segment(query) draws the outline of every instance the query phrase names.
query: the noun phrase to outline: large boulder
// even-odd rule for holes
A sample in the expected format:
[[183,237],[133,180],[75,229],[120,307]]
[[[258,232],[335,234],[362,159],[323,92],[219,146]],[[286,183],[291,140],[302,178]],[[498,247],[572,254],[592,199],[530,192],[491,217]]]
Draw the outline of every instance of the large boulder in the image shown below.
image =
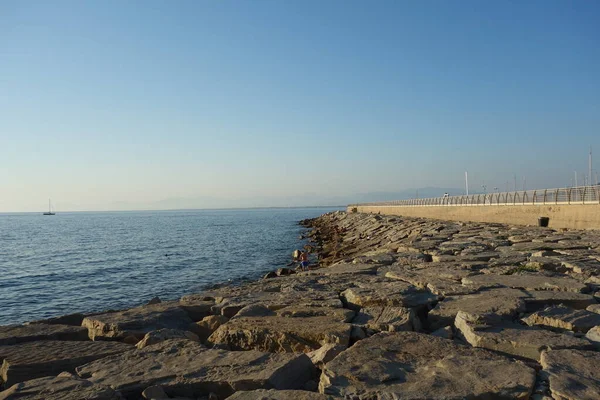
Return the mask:
[[295,276],[289,277],[281,277],[275,280],[265,280],[237,287],[228,287],[205,293],[206,298],[214,298],[215,304],[212,309],[212,314],[219,314],[229,318],[235,316],[242,308],[256,304],[262,305],[274,310],[293,305],[302,306],[329,307],[342,308],[338,293],[328,286],[318,282],[319,277]]
[[7,346],[0,346],[0,360],[4,360],[0,369],[0,379],[6,387],[10,386],[16,383],[41,377],[56,375],[63,371],[72,372],[78,366],[91,361],[130,350],[132,346],[126,344],[114,342],[68,341],[36,341]]
[[600,377],[598,368],[600,365],[600,352],[569,350],[554,350],[552,351],[543,352],[540,361],[544,371],[549,377],[550,388],[553,399],[568,400],[595,400],[600,399]]
[[522,320],[530,326],[535,325],[568,330],[576,332],[586,332],[592,328],[600,325],[600,315],[586,310],[576,310],[561,305],[561,306],[548,307],[543,310],[534,313]]
[[512,319],[521,312],[525,312],[525,303],[523,299],[526,295],[520,290],[502,288],[498,289],[485,290],[475,294],[459,296],[450,296],[441,301],[429,312],[428,317],[429,328],[433,331],[446,326],[452,325],[457,314],[461,311],[473,315],[481,315],[487,318]]
[[222,325],[209,337],[208,342],[212,344],[223,345],[232,350],[247,350],[252,349],[271,352],[308,352],[316,350],[326,344],[336,344],[347,346],[349,341],[351,325],[345,322],[352,318],[353,314],[350,310],[319,307],[308,308],[298,307],[290,307],[279,310],[271,315],[234,317],[228,322]]
[[385,279],[373,279],[371,280],[358,280],[355,287],[348,288],[340,294],[345,303],[349,308],[358,310],[363,307],[376,306],[380,307],[389,306],[412,307],[426,307],[437,301],[437,296],[425,289],[420,289],[413,285],[400,281]]
[[384,331],[417,331],[421,329],[421,324],[419,319],[413,309],[402,307],[366,307],[361,309],[352,321],[353,325],[359,325],[365,328],[368,334]]
[[528,359],[539,361],[542,351],[550,349],[593,349],[589,341],[569,335],[557,333],[542,329],[509,322],[496,323],[496,320],[490,324],[483,318],[460,312],[456,315],[455,325],[457,336],[474,347],[483,348]]
[[429,335],[411,332],[383,332],[360,341],[324,366],[319,385],[319,391],[325,394],[347,398],[366,399],[458,399],[471,398],[526,399],[532,391],[535,381],[535,371],[522,363],[486,351],[457,344],[451,341]]
[[197,334],[201,342],[205,342],[208,338],[217,328],[225,323],[230,319],[221,315],[210,315],[195,323],[190,326],[190,330],[196,334]]
[[474,272],[464,267],[459,263],[424,263],[419,266],[409,265],[394,265],[385,269],[385,276],[391,279],[395,279],[403,281],[422,288],[427,288],[433,293],[441,296],[460,295],[474,293],[475,289],[463,286],[460,279],[474,274]]
[[18,325],[0,326],[0,346],[42,340],[65,340],[69,341],[88,340],[88,333],[86,328],[66,325],[37,323],[39,324]]
[[129,398],[139,396],[146,387],[160,384],[169,396],[194,397],[207,396],[212,391],[220,398],[224,398],[239,390],[272,389],[300,389],[315,373],[315,369],[309,358],[304,354],[279,354],[254,351],[233,352],[216,349],[209,349],[197,343],[186,340],[168,340],[155,345],[95,361],[77,368],[79,376],[95,383],[107,385]]
[[185,310],[173,303],[160,303],[130,309],[122,311],[94,315],[86,317],[82,322],[82,326],[88,329],[89,338],[93,340],[122,340],[130,336],[134,336],[140,341],[146,333],[165,328],[181,330],[187,330],[192,321]]

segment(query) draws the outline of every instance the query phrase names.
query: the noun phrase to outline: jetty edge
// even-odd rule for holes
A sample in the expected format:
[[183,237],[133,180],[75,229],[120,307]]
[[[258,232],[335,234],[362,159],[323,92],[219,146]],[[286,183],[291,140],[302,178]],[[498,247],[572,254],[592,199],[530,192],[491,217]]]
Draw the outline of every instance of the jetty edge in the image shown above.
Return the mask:
[[7,399],[247,399],[491,399],[599,399],[600,391],[600,231],[561,230],[490,223],[457,222],[337,211],[300,223],[311,229],[308,235],[321,267],[306,272],[283,268],[258,281],[187,295],[176,301],[154,301],[132,309],[89,315],[77,314],[24,324],[0,327],[0,379],[3,385],[0,400]]

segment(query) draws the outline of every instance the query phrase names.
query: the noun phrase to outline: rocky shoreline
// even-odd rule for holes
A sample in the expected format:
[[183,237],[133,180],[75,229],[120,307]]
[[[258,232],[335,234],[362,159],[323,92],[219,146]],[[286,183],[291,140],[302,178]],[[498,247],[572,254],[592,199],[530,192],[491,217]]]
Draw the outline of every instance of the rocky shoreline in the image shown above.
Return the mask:
[[333,212],[301,223],[310,228],[309,239],[319,258],[318,266],[306,272],[282,268],[256,282],[217,288],[164,303],[157,299],[139,308],[89,315],[76,314],[20,325],[0,326],[1,399],[76,399],[105,400],[128,399],[265,399],[282,400],[363,399],[600,399],[600,231],[556,231],[545,228],[455,222],[340,212]]

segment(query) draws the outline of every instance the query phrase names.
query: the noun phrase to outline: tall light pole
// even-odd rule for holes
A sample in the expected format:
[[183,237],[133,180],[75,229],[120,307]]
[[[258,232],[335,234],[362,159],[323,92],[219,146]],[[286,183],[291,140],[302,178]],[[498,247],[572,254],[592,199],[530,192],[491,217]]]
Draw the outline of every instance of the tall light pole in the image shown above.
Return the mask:
[[469,172],[465,171],[465,178],[466,192],[467,197],[469,194],[468,176],[468,173]]
[[588,178],[588,185],[591,185],[592,179],[592,147],[590,144],[589,159],[589,163],[588,167],[589,171]]

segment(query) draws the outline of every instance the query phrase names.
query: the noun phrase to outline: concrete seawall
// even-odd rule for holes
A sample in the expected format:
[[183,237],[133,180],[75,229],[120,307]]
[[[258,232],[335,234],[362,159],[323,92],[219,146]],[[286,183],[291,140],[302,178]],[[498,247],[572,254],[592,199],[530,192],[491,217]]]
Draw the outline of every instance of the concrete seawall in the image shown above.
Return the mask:
[[576,205],[499,205],[477,206],[393,206],[361,205],[348,207],[348,212],[355,210],[360,213],[369,213],[415,217],[457,221],[466,221],[523,225],[537,225],[539,217],[549,217],[549,227],[556,229],[564,228],[573,229],[600,229],[600,204],[578,204]]

